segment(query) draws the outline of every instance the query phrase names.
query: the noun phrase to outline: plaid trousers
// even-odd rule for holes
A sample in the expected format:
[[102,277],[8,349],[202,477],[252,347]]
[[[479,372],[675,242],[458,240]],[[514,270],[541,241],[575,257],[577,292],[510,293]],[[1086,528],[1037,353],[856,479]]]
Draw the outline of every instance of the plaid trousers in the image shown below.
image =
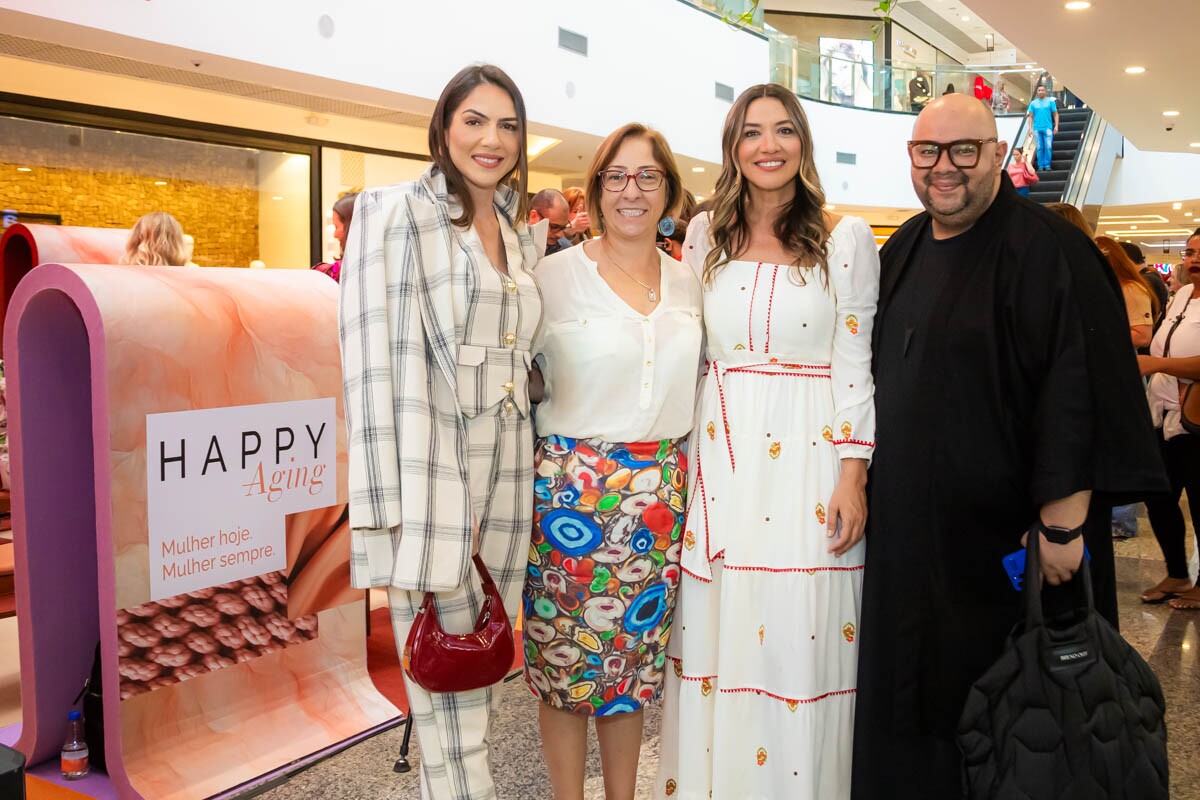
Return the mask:
[[[468,450],[472,503],[480,528],[480,553],[499,590],[511,623],[515,623],[520,604],[531,532],[533,443],[530,418],[498,407],[495,414],[482,415],[468,421]],[[405,677],[405,684],[421,752],[421,783],[423,800],[494,800],[497,796],[490,770],[488,727],[499,698],[495,687],[456,693],[429,693]],[[464,633],[472,630],[482,604],[483,595],[478,575],[472,566],[467,582],[453,590],[434,594],[439,622],[448,633]],[[424,594],[388,586],[391,615],[397,649],[402,650]]]

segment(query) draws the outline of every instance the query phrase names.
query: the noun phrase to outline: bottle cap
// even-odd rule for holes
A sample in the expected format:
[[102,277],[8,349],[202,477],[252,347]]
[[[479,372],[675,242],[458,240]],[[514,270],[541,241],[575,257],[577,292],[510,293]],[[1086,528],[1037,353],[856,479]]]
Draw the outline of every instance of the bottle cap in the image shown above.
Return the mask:
[[77,721],[82,719],[81,711],[69,711],[69,721]]

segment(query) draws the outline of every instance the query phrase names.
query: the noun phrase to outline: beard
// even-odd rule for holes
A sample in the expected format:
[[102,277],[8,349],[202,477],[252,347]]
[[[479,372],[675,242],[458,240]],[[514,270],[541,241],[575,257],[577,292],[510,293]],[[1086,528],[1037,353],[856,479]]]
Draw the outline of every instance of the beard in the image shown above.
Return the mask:
[[[917,192],[925,209],[938,221],[948,226],[965,228],[975,223],[990,204],[991,199],[984,191],[987,181],[984,176],[972,181],[966,173],[941,174],[935,175],[931,169],[923,177],[917,188]],[[937,180],[947,182],[953,180],[962,188],[949,195],[936,193],[932,185],[936,176]]]

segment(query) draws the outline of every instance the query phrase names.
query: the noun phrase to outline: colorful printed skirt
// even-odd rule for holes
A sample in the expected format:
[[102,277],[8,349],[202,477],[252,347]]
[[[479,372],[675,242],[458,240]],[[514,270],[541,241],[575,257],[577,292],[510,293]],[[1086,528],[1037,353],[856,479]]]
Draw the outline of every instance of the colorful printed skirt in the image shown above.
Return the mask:
[[553,707],[580,714],[601,716],[635,711],[661,694],[666,649],[679,579],[687,463],[677,441],[620,443],[552,436],[536,441],[534,524],[524,596],[525,679],[536,696]]

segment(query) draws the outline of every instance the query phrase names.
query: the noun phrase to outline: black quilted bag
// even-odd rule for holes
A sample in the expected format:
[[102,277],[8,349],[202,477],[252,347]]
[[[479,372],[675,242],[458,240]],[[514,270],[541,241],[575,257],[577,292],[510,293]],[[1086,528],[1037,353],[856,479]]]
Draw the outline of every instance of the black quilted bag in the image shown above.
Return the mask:
[[1026,619],[1015,627],[999,660],[972,687],[959,724],[958,743],[964,758],[964,796],[973,800],[1153,800],[1169,798],[1164,700],[1158,680],[1143,659],[1094,609],[1090,573],[1085,561],[1078,573],[1087,607],[1045,622],[1042,609],[1038,534],[1029,532],[1025,578]]

